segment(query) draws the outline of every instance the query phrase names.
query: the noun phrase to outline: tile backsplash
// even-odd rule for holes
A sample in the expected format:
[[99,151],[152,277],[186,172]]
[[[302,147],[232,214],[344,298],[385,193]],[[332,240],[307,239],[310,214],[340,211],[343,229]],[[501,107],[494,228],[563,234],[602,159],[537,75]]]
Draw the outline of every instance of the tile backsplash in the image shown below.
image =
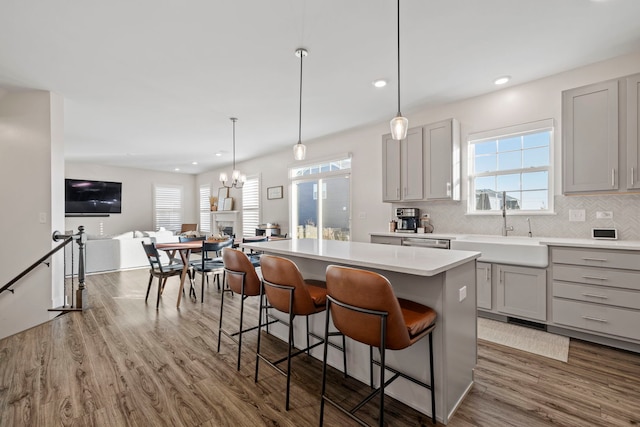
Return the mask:
[[[516,215],[507,213],[507,224],[514,227],[514,231],[508,234],[519,236],[527,236],[528,231],[527,218],[530,218],[533,236],[583,238],[591,238],[591,228],[617,228],[619,240],[640,240],[640,194],[615,195],[561,196],[555,196],[555,214],[539,215]],[[419,206],[422,213],[430,213],[435,233],[467,233],[500,235],[503,222],[500,215],[483,216],[466,214],[466,201],[454,202],[446,201],[425,203]],[[569,222],[569,210],[585,210],[585,221]],[[613,213],[613,219],[597,219],[595,214],[600,211]]]

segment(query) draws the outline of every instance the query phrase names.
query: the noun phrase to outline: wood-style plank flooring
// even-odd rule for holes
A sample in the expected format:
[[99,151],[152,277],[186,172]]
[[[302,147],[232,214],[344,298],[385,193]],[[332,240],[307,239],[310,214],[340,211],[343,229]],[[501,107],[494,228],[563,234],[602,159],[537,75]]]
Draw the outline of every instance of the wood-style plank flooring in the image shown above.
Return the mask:
[[[91,308],[83,313],[72,313],[0,341],[0,426],[235,426],[313,426],[318,424],[321,362],[301,355],[294,362],[290,411],[284,411],[285,378],[261,363],[259,383],[254,382],[256,332],[246,335],[240,373],[235,368],[237,346],[223,336],[220,354],[216,351],[220,296],[213,284],[206,288],[204,305],[184,298],[180,310],[175,308],[178,278],[169,279],[159,310],[155,309],[155,281],[148,305],[144,301],[148,274],[145,269],[88,276],[87,283]],[[623,426],[640,425],[640,355],[572,340],[567,364],[486,342],[479,342],[475,386],[450,422],[449,426]],[[391,426],[430,426],[430,418],[388,398],[386,422]],[[368,387],[354,380],[343,380],[338,372],[331,370],[329,387],[338,399],[351,402],[368,392]],[[238,323],[238,296],[225,299],[225,324],[230,329]],[[341,426],[354,424],[329,406],[325,418],[326,426]],[[265,350],[275,353],[285,349],[282,343],[264,334]],[[256,298],[249,298],[246,325],[251,324],[256,317]],[[374,425],[377,411],[373,403],[360,412]]]

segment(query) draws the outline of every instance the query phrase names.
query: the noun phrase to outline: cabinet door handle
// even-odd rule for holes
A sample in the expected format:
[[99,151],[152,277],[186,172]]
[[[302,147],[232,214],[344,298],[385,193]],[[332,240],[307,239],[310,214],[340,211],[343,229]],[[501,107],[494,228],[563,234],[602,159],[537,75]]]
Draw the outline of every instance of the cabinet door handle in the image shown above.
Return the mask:
[[583,276],[585,275],[581,276],[585,279],[590,279],[604,281],[605,281],[609,279],[605,277],[587,276]]
[[630,186],[633,186],[634,184],[634,176],[635,174],[634,167],[631,167],[630,175],[631,173],[630,180]]
[[446,187],[446,193],[449,198],[451,195],[451,183],[449,182],[447,182]]
[[593,294],[589,293],[583,293],[581,294],[585,297],[589,297],[603,299],[608,299],[608,297],[604,295]]
[[603,323],[608,323],[608,320],[594,317],[590,316],[582,316],[582,318],[586,320],[590,320]]
[[614,187],[615,187],[615,168],[612,168],[611,177],[611,186]]
[[486,281],[488,282],[490,280],[490,276],[489,271],[490,271],[490,267],[487,267],[485,271],[486,271]]
[[582,260],[587,261],[592,261],[605,262],[608,260],[606,259],[599,258],[583,257]]

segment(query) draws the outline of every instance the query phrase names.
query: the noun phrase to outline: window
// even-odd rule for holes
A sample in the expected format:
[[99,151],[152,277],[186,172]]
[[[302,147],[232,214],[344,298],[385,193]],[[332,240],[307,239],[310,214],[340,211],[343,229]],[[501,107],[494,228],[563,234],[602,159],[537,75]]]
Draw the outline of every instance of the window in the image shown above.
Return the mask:
[[351,160],[350,156],[336,160],[323,162],[290,169],[291,189],[291,234],[293,238],[308,238],[334,240],[350,240],[350,224],[351,218],[350,195],[350,182]]
[[243,237],[248,237],[255,236],[255,231],[259,224],[260,217],[259,213],[260,203],[259,191],[260,185],[259,177],[248,177],[242,188],[242,233]]
[[211,233],[211,211],[210,204],[211,188],[210,184],[204,184],[199,187],[199,228],[200,232],[207,233]]
[[[551,143],[553,136],[553,121],[550,119],[469,135],[469,195],[468,212],[473,213],[487,213],[501,211],[504,201],[508,210],[517,210],[529,213],[542,212],[551,212],[553,208],[551,157]],[[503,202],[503,191],[506,196]]]
[[182,186],[156,185],[154,188],[154,223],[156,231],[161,227],[176,232],[180,232],[182,221]]

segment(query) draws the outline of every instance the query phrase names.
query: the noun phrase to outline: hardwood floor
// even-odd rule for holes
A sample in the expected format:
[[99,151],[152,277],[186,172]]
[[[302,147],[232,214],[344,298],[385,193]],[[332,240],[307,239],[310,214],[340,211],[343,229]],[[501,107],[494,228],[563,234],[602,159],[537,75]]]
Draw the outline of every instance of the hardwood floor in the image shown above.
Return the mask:
[[[321,365],[319,361],[302,355],[294,360],[290,411],[284,411],[285,378],[261,363],[259,382],[254,384],[255,355],[251,351],[255,346],[256,332],[246,335],[240,373],[235,370],[236,346],[226,337],[222,338],[221,353],[216,352],[220,296],[213,284],[205,289],[205,304],[185,298],[179,311],[176,306],[178,278],[169,279],[159,310],[155,310],[154,284],[148,305],[143,302],[149,273],[145,269],[88,276],[87,283],[91,308],[83,313],[66,314],[52,321],[0,341],[0,426],[156,426],[313,426],[318,424]],[[480,341],[474,388],[450,422],[449,426],[627,426],[640,424],[640,355],[572,340],[568,364],[489,343]],[[430,426],[429,418],[389,398],[386,419],[390,426]],[[331,370],[330,388],[341,401],[355,401],[369,391],[368,387],[354,380],[344,380],[339,372]],[[225,323],[229,329],[237,325],[238,297],[225,299]],[[349,420],[328,406],[325,417],[327,426],[351,425]],[[266,350],[276,353],[286,348],[280,341],[263,334]],[[246,324],[252,324],[257,312],[257,300],[250,297]],[[369,422],[376,423],[375,404],[368,404],[363,411]]]

